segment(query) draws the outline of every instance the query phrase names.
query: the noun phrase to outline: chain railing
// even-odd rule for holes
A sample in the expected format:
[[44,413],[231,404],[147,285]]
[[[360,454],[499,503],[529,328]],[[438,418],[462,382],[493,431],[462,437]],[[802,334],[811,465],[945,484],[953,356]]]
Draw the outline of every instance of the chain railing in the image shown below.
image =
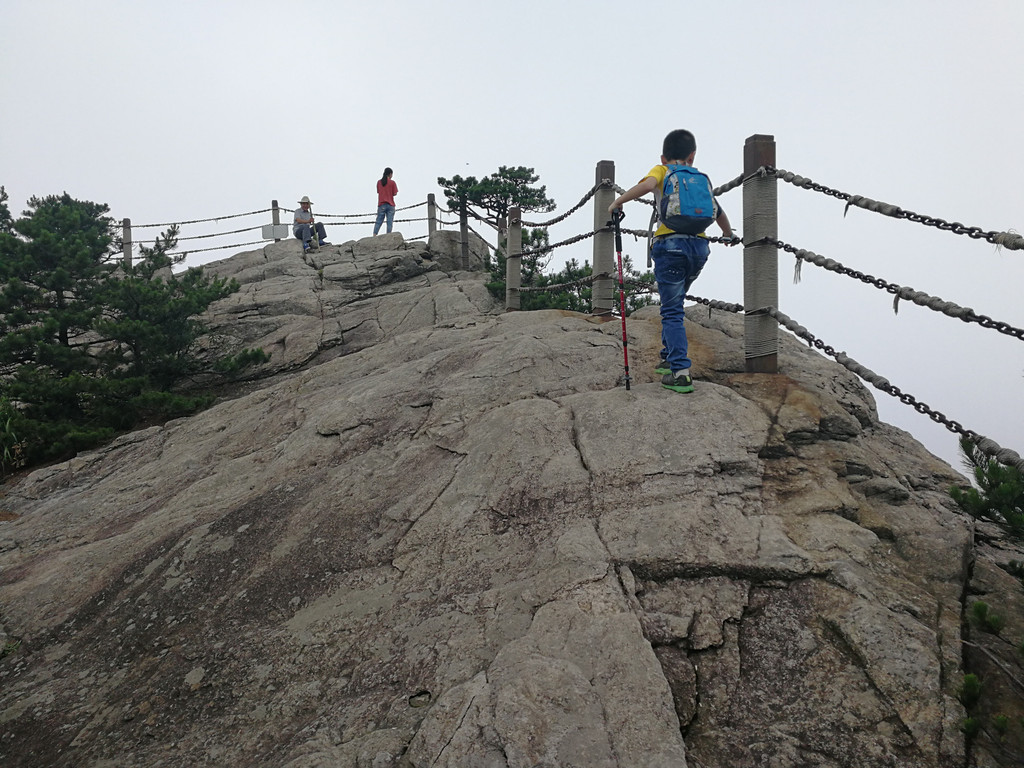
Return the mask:
[[774,175],[778,178],[799,187],[811,190],[846,201],[846,210],[853,206],[895,218],[907,220],[976,239],[983,239],[995,245],[1014,250],[1024,250],[1024,236],[1013,232],[986,231],[978,227],[970,227],[957,222],[949,222],[940,218],[916,213],[895,205],[840,191],[815,182],[810,179],[782,169],[767,166],[762,169],[764,173]]
[[985,315],[979,315],[973,309],[964,307],[906,286],[900,286],[847,267],[836,261],[796,247],[772,237],[764,237],[756,243],[769,243],[795,256],[797,263],[794,276],[794,282],[799,282],[800,274],[800,262],[805,261],[832,272],[853,278],[894,295],[893,310],[898,313],[898,302],[902,299],[966,322],[972,322],[1024,341],[1024,329],[1015,327],[1005,322],[995,320]]
[[593,283],[596,279],[603,279],[615,277],[609,273],[600,273],[598,274],[593,274],[571,281],[556,284],[552,284],[541,286],[523,286],[518,289],[522,292],[542,292],[555,291],[570,288],[582,288]]
[[[979,447],[984,454],[1008,466],[1014,466],[1024,473],[1024,459],[1015,451],[1002,447],[995,441],[969,429],[897,387],[843,352],[839,352],[819,339],[794,320],[774,307],[755,310],[748,314],[768,314],[782,326],[813,347],[824,353],[874,387],[888,394],[939,424],[958,436],[966,438]],[[744,313],[743,304],[728,303],[687,294],[685,298],[693,302],[708,306],[709,310],[714,309],[736,313]],[[637,281],[625,281],[630,285],[637,288],[637,292],[657,293],[657,286]]]
[[[846,267],[838,262],[798,248],[771,236],[764,236],[747,244],[752,247],[770,245],[792,254],[797,258],[795,281],[799,281],[801,260],[831,271],[854,278],[892,294],[894,311],[898,311],[899,300],[905,300],[961,320],[1020,339],[1024,338],[1024,330],[907,286],[899,286]],[[903,219],[1015,250],[1024,249],[1024,238],[1014,232],[987,231],[906,210],[897,206],[858,195],[852,195],[765,163],[742,181],[761,179],[771,175],[792,184],[844,201],[846,205],[844,213],[853,206],[899,219]],[[1024,470],[1024,463],[1016,452],[1003,448],[992,440],[966,428],[892,385],[886,380],[845,355],[823,344],[774,307],[760,313],[769,314],[785,327],[832,356],[840,363],[874,386],[886,392],[960,436],[976,444],[984,454],[1000,462]]]
[[[290,213],[291,209],[278,206],[275,201],[271,207],[240,213],[170,222],[143,224],[132,224],[129,219],[122,220],[123,235],[120,239],[122,255],[126,258],[131,254],[138,253],[144,244],[132,237],[132,232],[143,229],[179,227],[198,224],[216,222],[261,214],[272,213],[275,219],[274,224],[290,228],[289,224],[278,223],[277,218],[281,213]],[[366,225],[371,227],[376,221],[377,212],[354,214],[319,213],[315,214],[318,220],[331,219],[358,219],[354,221],[334,220],[324,222],[332,226]],[[254,241],[233,243],[205,248],[186,248],[175,254],[175,260],[179,263],[192,254],[262,245],[267,244],[267,239]],[[223,237],[262,230],[265,224],[225,231],[193,235],[177,235],[176,241],[183,242]],[[412,223],[430,221],[430,217],[396,218],[393,223]],[[408,211],[429,205],[429,200],[397,208],[396,211]],[[453,222],[434,220],[438,223],[449,224]]]
[[608,187],[612,185],[611,180],[604,179],[599,184],[595,184],[581,199],[577,204],[560,215],[546,222],[535,223],[526,221],[520,222],[525,226],[536,228],[545,228],[561,222],[580,209],[594,196],[599,189]]
[[[845,202],[847,210],[852,206],[976,239],[1014,250],[1024,249],[1024,237],[1014,232],[989,231],[916,213],[891,204],[844,192],[771,165],[763,165],[753,172],[738,176],[713,190],[715,196],[722,195],[752,180],[772,176],[786,182]],[[900,300],[904,300],[960,320],[1024,341],[1023,329],[910,287],[898,285],[848,267],[835,260],[795,246],[774,237],[763,237],[746,245],[753,247],[768,244],[793,255],[796,259],[794,281],[799,283],[801,263],[805,262],[862,282],[893,295],[893,312],[898,312]],[[972,431],[901,390],[851,358],[822,342],[775,307],[756,312],[770,315],[780,325],[831,357],[875,387],[891,395],[960,436],[974,441],[985,454],[1003,463],[1024,469],[1024,464],[1019,455]],[[510,224],[535,228],[546,228],[562,222],[581,209],[603,188],[611,188],[620,194],[625,191],[610,179],[604,178],[582,196],[574,206],[549,220],[537,222],[520,219]],[[540,256],[610,231],[608,226],[588,230],[556,242],[521,250],[521,257]],[[430,217],[396,219],[400,223],[432,221],[431,232],[436,224],[464,227],[494,253],[499,249],[466,223],[438,218],[435,213],[460,214],[435,203]],[[520,286],[517,290],[524,293],[577,289],[615,276],[605,271],[572,281],[542,286]],[[158,224],[134,225],[139,229],[215,222],[287,209],[273,207],[237,214]],[[329,225],[369,225],[375,222],[376,212],[361,214],[317,214],[319,219],[330,219]],[[743,305],[686,295],[686,299],[722,311],[743,312]],[[225,232],[177,237],[183,242],[255,231],[261,227],[251,227]],[[504,227],[466,205],[465,216],[482,222],[501,233]],[[633,293],[657,293],[657,286],[650,282],[627,280]],[[266,241],[253,242],[188,250],[186,254],[258,245]],[[619,230],[638,239],[651,237],[649,228]],[[742,241],[721,237],[707,237],[708,242],[735,245]],[[396,209],[404,212],[429,204],[432,200]],[[639,202],[653,207],[653,200],[641,198]]]
[[[316,215],[321,218],[375,218],[377,214],[377,210],[372,212],[359,214],[341,214],[317,213]],[[402,207],[396,207],[395,210],[397,212],[409,210],[428,205],[428,201],[422,201],[422,202]],[[425,218],[415,220],[426,220]],[[331,222],[334,223],[341,223],[339,222]]]
[[801,325],[774,307],[770,307],[756,311],[769,315],[797,336],[834,359],[840,364],[876,388],[898,399],[903,403],[912,407],[919,413],[926,415],[933,421],[944,426],[950,431],[973,442],[986,455],[1006,465],[1015,467],[1024,473],[1024,459],[1016,452],[1002,447],[994,441],[962,426],[959,422],[953,420],[907,393],[847,355],[822,342]]
[[132,224],[133,229],[139,229],[178,226],[201,223],[217,222],[230,219],[237,218],[264,213],[272,212],[275,208],[266,208],[248,212],[207,218],[165,223],[143,224]]

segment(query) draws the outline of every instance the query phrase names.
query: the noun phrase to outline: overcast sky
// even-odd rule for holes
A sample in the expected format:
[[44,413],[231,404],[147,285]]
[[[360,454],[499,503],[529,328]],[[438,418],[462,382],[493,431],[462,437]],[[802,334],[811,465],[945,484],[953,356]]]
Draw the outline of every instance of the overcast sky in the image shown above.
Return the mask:
[[[424,201],[441,175],[487,175],[502,165],[533,166],[561,212],[575,204],[593,185],[598,160],[615,161],[617,183],[628,188],[657,162],[664,133],[686,127],[698,136],[697,166],[720,184],[741,174],[744,139],[758,133],[776,137],[779,166],[841,191],[890,202],[912,211],[985,229],[1024,231],[1023,53],[1024,4],[1016,0],[731,1],[614,3],[597,0],[477,2],[188,0],[0,0],[0,104],[0,179],[18,216],[30,197],[62,193],[110,205],[111,215],[141,224],[211,218],[267,208],[273,198],[289,209],[306,194],[320,213],[368,213],[376,207],[374,184],[385,165],[394,168],[399,207]],[[792,285],[793,258],[780,253],[780,308],[823,340],[960,424],[1024,454],[1024,341],[906,303],[893,315],[891,294],[805,264],[800,285]],[[780,239],[885,280],[942,297],[1018,328],[1024,327],[1024,253],[853,208],[844,218],[840,201],[780,183]],[[883,419],[912,433],[933,452],[960,468],[952,433],[886,394],[873,390]],[[717,247],[692,293],[742,303],[742,251]],[[270,222],[267,215],[183,227],[183,236],[223,232]],[[594,217],[590,207],[550,230],[552,242],[590,230]],[[551,264],[592,258],[590,241],[556,251]],[[333,243],[368,236],[372,226],[332,226],[327,234]],[[721,198],[738,230],[742,228],[741,189]],[[257,241],[258,232],[190,243],[190,247]],[[645,229],[649,208],[628,206],[626,226]],[[425,222],[396,225],[408,238],[426,234]],[[226,257],[235,249],[193,255],[189,265]],[[627,238],[625,253],[644,263],[644,247]],[[397,218],[424,215],[422,207]]]

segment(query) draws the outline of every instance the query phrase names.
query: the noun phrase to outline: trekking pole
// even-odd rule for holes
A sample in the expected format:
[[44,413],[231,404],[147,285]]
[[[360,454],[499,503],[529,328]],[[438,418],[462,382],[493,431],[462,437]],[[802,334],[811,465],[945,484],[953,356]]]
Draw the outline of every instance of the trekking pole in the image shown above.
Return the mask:
[[625,385],[626,390],[630,391],[630,380],[628,358],[628,343],[626,329],[626,308],[625,304],[622,259],[622,245],[620,223],[624,216],[622,208],[616,208],[612,213],[612,218],[609,223],[614,227],[615,245],[617,256],[620,303],[620,310],[622,326],[623,350],[624,357]]

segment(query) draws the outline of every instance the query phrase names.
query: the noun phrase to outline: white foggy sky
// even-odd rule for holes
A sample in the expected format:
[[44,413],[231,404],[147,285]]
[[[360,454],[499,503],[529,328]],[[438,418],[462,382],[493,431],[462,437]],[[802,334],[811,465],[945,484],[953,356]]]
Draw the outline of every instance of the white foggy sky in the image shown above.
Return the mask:
[[[309,0],[305,2],[0,0],[0,175],[13,215],[21,214],[29,197],[62,193],[110,205],[112,216],[139,224],[209,218],[266,208],[275,197],[287,209],[309,194],[320,213],[364,213],[375,209],[374,184],[385,164],[395,169],[399,207],[425,200],[439,176],[488,175],[500,165],[533,166],[561,213],[592,187],[597,160],[614,160],[618,184],[627,188],[657,162],[664,133],[685,126],[698,136],[697,165],[719,185],[741,173],[743,141],[752,134],[772,134],[778,144],[778,166],[834,188],[982,229],[1024,231],[1021,142],[1024,4],[1013,0],[744,1],[611,3],[604,0],[518,3]],[[1024,341],[903,302],[894,317],[891,294],[805,264],[800,285],[792,285],[793,258],[780,252],[780,308],[816,335],[966,428],[1024,454]],[[1024,326],[1024,253],[856,209],[843,216],[842,202],[780,182],[780,239],[885,280],[936,295],[1019,328]],[[874,388],[882,419],[909,431],[936,454],[960,468],[954,434]],[[693,294],[742,303],[742,250],[715,247]],[[552,242],[590,230],[594,214],[590,206],[550,230]],[[270,218],[250,217],[182,228],[185,236],[257,226]],[[555,252],[552,264],[593,258],[590,241]],[[328,227],[332,243],[368,236],[371,226]],[[181,245],[199,247],[259,240],[259,232]],[[742,233],[741,190],[721,198]],[[630,204],[625,227],[645,228],[649,208]],[[188,265],[229,257],[234,249],[194,255]],[[643,246],[626,237],[625,253],[644,264]],[[397,226],[408,238],[426,233],[424,222]],[[422,207],[397,217],[424,216]]]

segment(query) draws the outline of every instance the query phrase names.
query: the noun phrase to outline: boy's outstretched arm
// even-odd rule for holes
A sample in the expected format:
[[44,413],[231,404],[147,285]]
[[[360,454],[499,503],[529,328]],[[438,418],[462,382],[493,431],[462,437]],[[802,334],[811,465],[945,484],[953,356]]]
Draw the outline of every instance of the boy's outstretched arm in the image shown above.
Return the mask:
[[648,176],[618,197],[609,207],[608,211],[610,215],[613,211],[622,207],[624,203],[638,198],[648,193],[653,192],[657,185],[657,180],[652,176]]
[[730,224],[727,214],[723,211],[721,211],[716,218],[716,224],[722,229],[723,237],[730,238],[735,237]]

